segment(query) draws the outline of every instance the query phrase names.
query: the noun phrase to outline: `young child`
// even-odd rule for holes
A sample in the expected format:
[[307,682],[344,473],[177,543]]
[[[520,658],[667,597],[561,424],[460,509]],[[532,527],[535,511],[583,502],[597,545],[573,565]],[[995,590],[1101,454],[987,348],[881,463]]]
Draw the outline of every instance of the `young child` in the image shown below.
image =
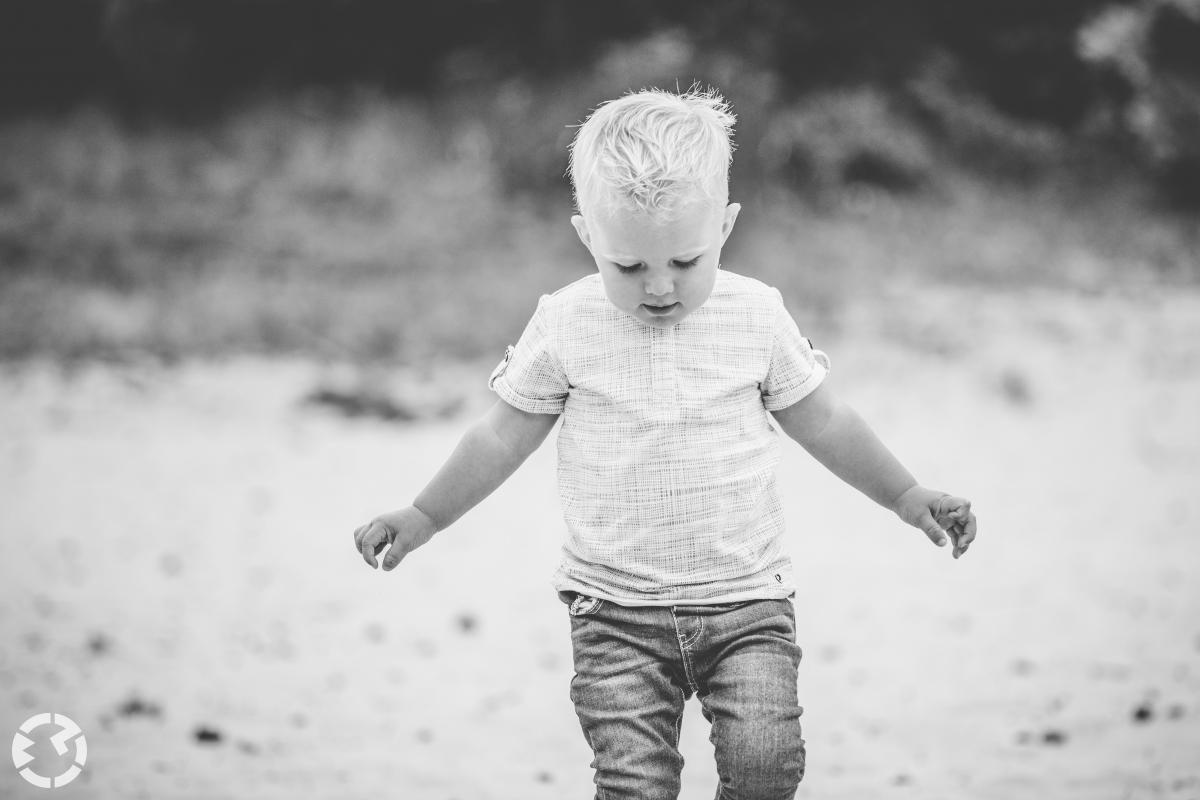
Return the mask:
[[575,673],[569,692],[594,757],[596,798],[676,799],[680,785],[679,726],[686,698],[697,693],[711,730],[720,781],[719,798],[792,798],[804,773],[805,751],[799,719],[792,567],[781,542],[784,524],[775,476],[778,428],[849,484],[960,556],[976,537],[976,522],[967,500],[920,486],[853,410],[837,398],[825,382],[829,360],[800,334],[776,289],[720,268],[720,254],[741,208],[727,199],[733,117],[719,94],[694,90],[681,95],[654,90],[624,96],[600,106],[579,129],[571,148],[571,175],[579,213],[571,221],[599,271],[540,299],[530,323],[489,379],[499,400],[464,436],[445,464],[409,507],[377,517],[354,532],[355,545],[372,568],[386,546],[385,571],[493,492],[541,444],[559,417],[558,481],[567,534],[554,584],[570,613]]

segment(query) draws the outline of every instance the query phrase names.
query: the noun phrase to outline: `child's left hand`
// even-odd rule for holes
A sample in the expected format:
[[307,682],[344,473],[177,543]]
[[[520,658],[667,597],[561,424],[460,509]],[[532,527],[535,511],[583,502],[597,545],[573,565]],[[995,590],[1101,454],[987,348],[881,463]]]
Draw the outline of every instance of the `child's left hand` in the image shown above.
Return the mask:
[[938,546],[944,546],[949,538],[953,543],[953,557],[957,559],[965,552],[976,536],[976,517],[971,511],[971,504],[969,500],[928,489],[918,485],[907,490],[896,500],[894,510],[903,521],[920,529]]

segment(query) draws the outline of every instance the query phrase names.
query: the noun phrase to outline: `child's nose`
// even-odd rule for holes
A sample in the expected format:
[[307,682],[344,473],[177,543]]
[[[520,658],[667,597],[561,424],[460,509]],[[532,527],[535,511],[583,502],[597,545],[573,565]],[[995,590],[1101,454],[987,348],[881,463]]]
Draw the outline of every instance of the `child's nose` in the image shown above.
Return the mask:
[[652,275],[647,278],[645,286],[645,290],[648,295],[659,297],[671,294],[673,290],[673,281],[669,275]]

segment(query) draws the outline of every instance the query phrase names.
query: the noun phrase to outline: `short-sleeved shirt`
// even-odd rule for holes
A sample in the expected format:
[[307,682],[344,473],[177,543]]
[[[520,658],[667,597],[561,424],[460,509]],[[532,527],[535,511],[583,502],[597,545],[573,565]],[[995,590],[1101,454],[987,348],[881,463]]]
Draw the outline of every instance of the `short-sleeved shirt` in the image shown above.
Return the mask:
[[554,577],[555,589],[573,591],[625,605],[705,604],[787,597],[794,591],[791,563],[781,544],[784,521],[775,475],[778,458],[778,436],[767,412],[787,408],[813,391],[827,374],[828,360],[800,333],[777,290],[751,278],[720,270],[708,301],[671,328],[650,327],[617,308],[607,299],[599,274],[592,274],[542,298],[520,339],[493,373],[488,385],[507,403],[526,412],[563,415],[558,438],[558,488],[566,529],[561,562]]

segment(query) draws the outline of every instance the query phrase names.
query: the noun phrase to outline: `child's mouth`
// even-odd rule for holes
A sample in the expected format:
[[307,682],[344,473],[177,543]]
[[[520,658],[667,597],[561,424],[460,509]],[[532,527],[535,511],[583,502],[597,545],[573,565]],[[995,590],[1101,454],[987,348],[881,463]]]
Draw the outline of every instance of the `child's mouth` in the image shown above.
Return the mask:
[[643,306],[649,314],[661,316],[669,314],[678,308],[680,304],[677,302],[666,306],[660,306],[645,304]]

